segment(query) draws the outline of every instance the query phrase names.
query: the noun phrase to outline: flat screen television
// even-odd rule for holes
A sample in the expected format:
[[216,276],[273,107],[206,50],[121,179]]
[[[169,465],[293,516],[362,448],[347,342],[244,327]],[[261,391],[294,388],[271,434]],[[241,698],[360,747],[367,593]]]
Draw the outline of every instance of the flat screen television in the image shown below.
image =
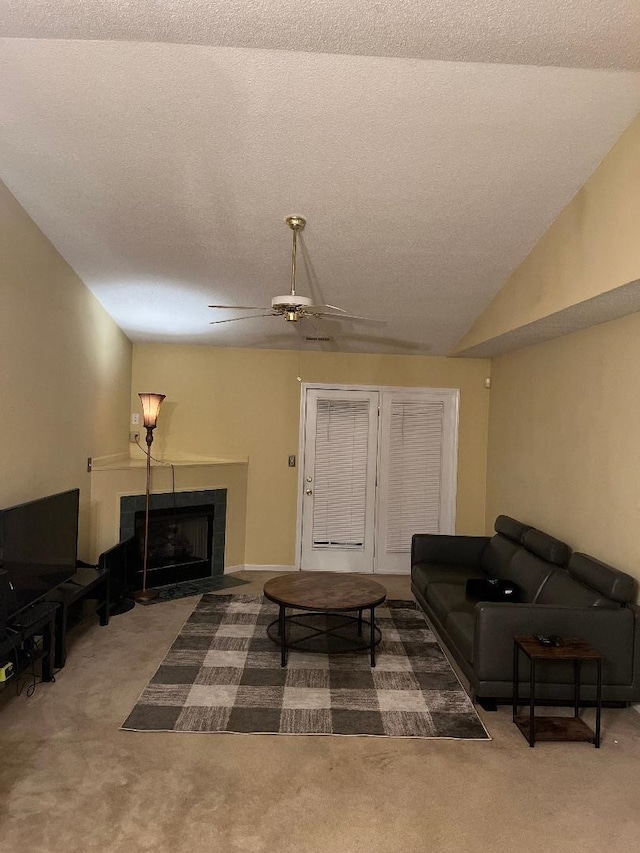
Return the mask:
[[1,514],[2,540],[2,563],[9,576],[15,595],[9,595],[9,615],[28,606],[71,577],[76,573],[79,503],[79,488],[5,509]]

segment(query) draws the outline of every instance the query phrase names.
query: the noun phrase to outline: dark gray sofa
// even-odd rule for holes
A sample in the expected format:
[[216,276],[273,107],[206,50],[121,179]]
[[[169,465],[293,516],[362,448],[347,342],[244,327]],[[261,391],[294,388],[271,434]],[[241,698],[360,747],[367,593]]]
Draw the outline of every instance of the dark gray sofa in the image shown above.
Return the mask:
[[[478,701],[505,700],[512,698],[513,642],[514,635],[556,634],[562,637],[582,637],[603,653],[603,700],[611,702],[635,702],[640,700],[640,609],[635,605],[636,583],[632,577],[585,554],[572,553],[566,544],[503,514],[496,519],[494,537],[480,537],[415,534],[412,540],[411,563],[412,592],[471,686],[472,693]],[[537,698],[571,701],[574,667],[568,663],[552,663],[539,668]],[[519,603],[476,601],[465,593],[468,578],[502,578],[517,584],[520,594]],[[595,699],[595,666],[582,665],[583,699]],[[520,696],[528,696],[529,662],[520,661]]]

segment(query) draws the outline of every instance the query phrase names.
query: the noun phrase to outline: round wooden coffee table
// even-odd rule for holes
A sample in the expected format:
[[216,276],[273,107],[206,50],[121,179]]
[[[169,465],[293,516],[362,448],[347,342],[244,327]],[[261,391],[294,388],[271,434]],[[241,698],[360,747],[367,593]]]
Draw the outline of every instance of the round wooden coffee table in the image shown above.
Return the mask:
[[[286,666],[289,648],[335,654],[367,649],[370,653],[371,667],[375,667],[375,645],[380,642],[381,634],[375,623],[375,608],[386,600],[386,590],[381,584],[364,577],[323,572],[298,572],[275,577],[264,584],[264,597],[279,605],[279,617],[267,627],[268,636],[281,647],[281,666]],[[369,621],[363,620],[363,610],[370,610]],[[286,615],[287,608],[305,612]],[[362,626],[368,627],[366,638]]]

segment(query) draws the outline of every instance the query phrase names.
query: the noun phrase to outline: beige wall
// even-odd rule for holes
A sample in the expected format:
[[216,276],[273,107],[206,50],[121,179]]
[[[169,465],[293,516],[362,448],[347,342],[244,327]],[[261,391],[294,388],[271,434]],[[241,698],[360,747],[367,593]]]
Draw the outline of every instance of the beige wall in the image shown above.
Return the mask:
[[[173,472],[169,466],[153,463],[151,473],[151,490],[154,494],[171,493],[175,485],[176,491],[196,491],[208,489],[227,489],[225,559],[225,572],[244,565],[245,540],[247,464],[175,464]],[[91,475],[92,525],[91,559],[95,560],[120,539],[120,500],[122,496],[146,494],[146,469],[143,452],[136,452],[141,464],[134,467],[115,466],[108,468],[95,468]],[[152,447],[152,456],[156,450],[155,443]]]
[[0,315],[0,472],[0,508],[74,487],[81,487],[80,555],[88,548],[90,487],[86,457],[127,452],[127,421],[130,390],[131,344],[4,186],[0,182],[0,277],[2,300]]
[[[636,390],[640,368],[640,313],[494,358],[491,363],[492,382],[488,450],[487,504],[487,531],[491,530],[497,513],[511,514],[568,542],[572,547],[617,565],[640,579],[638,537],[640,502],[638,483],[640,404]],[[591,299],[640,278],[640,117],[628,128],[580,192],[570,202],[458,346],[459,352]]]
[[555,535],[576,549],[613,564],[640,579],[640,394],[640,313],[550,342],[495,359],[492,365],[492,379],[487,486],[487,521],[490,525],[498,513],[507,513]]
[[298,453],[299,435],[300,378],[307,382],[461,388],[457,517],[458,532],[473,534],[484,532],[486,453],[489,395],[483,384],[488,372],[488,361],[442,358],[264,351],[206,347],[138,345],[134,347],[131,411],[139,411],[138,391],[166,393],[153,448],[162,457],[191,455],[236,458],[249,456],[247,493],[246,564],[294,565],[297,500],[297,469],[287,468],[287,455]]
[[640,279],[640,116],[621,137],[586,184],[563,211],[507,282],[498,295],[456,347],[456,352],[463,352],[473,346],[546,317],[578,303]]

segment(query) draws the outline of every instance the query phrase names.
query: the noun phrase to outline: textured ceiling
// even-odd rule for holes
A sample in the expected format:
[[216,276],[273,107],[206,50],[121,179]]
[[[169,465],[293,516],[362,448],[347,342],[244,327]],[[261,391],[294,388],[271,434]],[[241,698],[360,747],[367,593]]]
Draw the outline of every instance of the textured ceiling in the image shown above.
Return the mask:
[[638,0],[437,0],[304,0],[221,0],[109,0],[2,0],[0,35],[25,38],[45,38],[145,41],[343,54],[517,64],[640,69],[640,17]]
[[640,15],[637,3],[571,2],[556,10],[550,2],[403,3],[392,9],[365,2],[191,2],[21,2],[4,0],[0,44],[0,177],[132,339],[291,348],[301,346],[292,324],[272,317],[210,327],[209,320],[234,315],[208,310],[208,302],[268,305],[272,296],[288,292],[291,234],[283,220],[289,213],[307,216],[297,283],[301,294],[386,321],[386,327],[325,323],[335,342],[303,346],[366,351],[442,354],[449,352],[640,110],[640,74],[637,69]]

